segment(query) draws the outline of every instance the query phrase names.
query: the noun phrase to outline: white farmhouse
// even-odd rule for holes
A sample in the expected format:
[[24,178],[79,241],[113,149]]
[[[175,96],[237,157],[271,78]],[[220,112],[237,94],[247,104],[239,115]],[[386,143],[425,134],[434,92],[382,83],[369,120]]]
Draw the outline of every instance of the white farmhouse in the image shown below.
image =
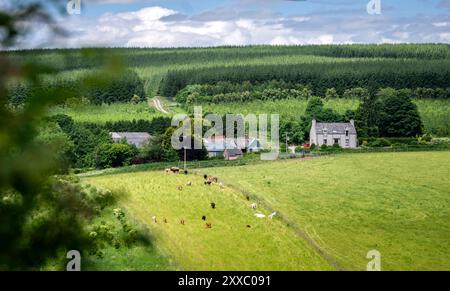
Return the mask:
[[312,122],[310,133],[310,144],[314,144],[320,146],[325,144],[329,146],[336,144],[343,148],[357,148],[357,133],[354,124],[354,120],[352,120],[348,123],[322,123],[318,122],[314,119]]

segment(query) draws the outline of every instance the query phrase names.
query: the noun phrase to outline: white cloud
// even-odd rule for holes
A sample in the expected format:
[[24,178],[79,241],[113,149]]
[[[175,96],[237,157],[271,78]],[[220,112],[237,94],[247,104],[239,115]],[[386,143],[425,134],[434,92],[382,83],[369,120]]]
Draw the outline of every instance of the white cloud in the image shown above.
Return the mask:
[[446,27],[450,26],[450,23],[448,22],[436,22],[431,24],[434,26],[437,27]]
[[[236,12],[219,9],[203,12],[198,15],[187,16],[175,10],[155,6],[129,12],[106,13],[96,19],[81,17],[68,17],[61,19],[61,23],[71,34],[67,37],[51,37],[44,26],[39,26],[34,34],[40,36],[22,40],[18,47],[27,48],[39,46],[50,47],[116,46],[125,47],[176,47],[261,44],[316,44],[351,43],[446,42],[450,42],[450,23],[444,19],[431,19],[426,17],[393,19],[386,16],[374,17],[365,14],[353,17],[337,14],[316,14],[284,16],[266,11]],[[125,2],[128,0],[104,0]]]

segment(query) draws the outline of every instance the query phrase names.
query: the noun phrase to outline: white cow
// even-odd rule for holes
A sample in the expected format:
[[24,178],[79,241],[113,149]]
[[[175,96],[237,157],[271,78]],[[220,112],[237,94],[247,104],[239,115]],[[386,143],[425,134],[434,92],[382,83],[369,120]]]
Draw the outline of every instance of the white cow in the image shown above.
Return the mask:
[[257,208],[257,204],[255,203],[253,203],[249,206],[253,209],[256,209]]
[[256,213],[255,216],[258,218],[264,218],[267,216],[265,215],[260,213]]

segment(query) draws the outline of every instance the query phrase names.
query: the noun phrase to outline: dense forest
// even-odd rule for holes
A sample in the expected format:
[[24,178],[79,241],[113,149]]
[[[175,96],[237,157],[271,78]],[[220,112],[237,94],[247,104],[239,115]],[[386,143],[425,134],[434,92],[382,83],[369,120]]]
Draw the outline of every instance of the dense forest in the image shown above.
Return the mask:
[[211,48],[184,48],[162,49],[154,48],[150,49],[98,48],[85,49],[81,50],[73,49],[57,49],[14,51],[6,53],[9,57],[13,57],[15,61],[24,62],[32,61],[63,70],[67,70],[96,67],[102,65],[107,55],[113,55],[121,59],[124,64],[129,67],[156,66],[185,63],[193,63],[226,60],[241,60],[245,61],[267,57],[280,56],[287,57],[297,55],[303,55],[339,58],[394,58],[399,59],[408,58],[431,59],[450,59],[450,46],[445,44],[382,44],[380,45],[313,45],[291,46],[235,46]]
[[[76,89],[77,84],[90,77],[106,63],[112,60],[128,70],[120,76],[105,75],[95,84],[108,83],[108,87],[88,88],[82,95],[96,104],[116,102],[128,102],[135,94],[142,99],[156,95],[175,97],[179,91],[192,84],[214,84],[223,81],[239,84],[246,82],[257,83],[265,83],[274,80],[290,83],[294,86],[307,86],[313,95],[325,95],[327,89],[334,88],[340,96],[348,89],[362,87],[372,91],[387,87],[399,89],[433,88],[450,88],[450,45],[413,44],[391,45],[384,45],[319,45],[297,46],[261,46],[171,49],[123,49],[119,48],[70,50],[35,50],[0,52],[14,62],[25,64],[33,62],[51,69],[43,78],[47,79],[43,84],[44,89],[51,87],[59,87],[66,90]],[[15,106],[24,101],[24,96],[37,88],[32,88],[27,84],[12,82],[10,92],[12,102]]]
[[392,87],[397,89],[422,87],[437,88],[443,88],[450,87],[450,61],[444,60],[437,61],[411,60],[371,60],[363,59],[346,62],[285,65],[258,65],[250,66],[246,65],[183,70],[169,71],[166,77],[161,84],[159,94],[166,96],[175,96],[177,92],[190,84],[212,84],[222,81],[237,83],[245,81],[262,82],[273,80],[280,80],[309,86],[314,94],[323,95],[328,88],[334,88],[341,94],[347,89],[357,87],[366,87],[373,91],[383,87]]

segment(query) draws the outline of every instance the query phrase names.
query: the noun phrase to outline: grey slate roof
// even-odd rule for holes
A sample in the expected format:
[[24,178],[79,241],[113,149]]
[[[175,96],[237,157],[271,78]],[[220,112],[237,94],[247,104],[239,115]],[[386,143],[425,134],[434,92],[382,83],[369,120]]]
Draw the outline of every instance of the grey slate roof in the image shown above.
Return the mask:
[[134,145],[137,147],[141,147],[145,145],[146,143],[150,141],[151,137],[147,132],[110,132],[110,134],[114,142],[118,142],[124,139],[130,144]]
[[315,128],[317,134],[323,134],[325,129],[327,130],[327,134],[345,134],[346,129],[347,129],[349,130],[349,134],[356,134],[356,130],[354,126],[350,123],[323,123],[317,122]]

